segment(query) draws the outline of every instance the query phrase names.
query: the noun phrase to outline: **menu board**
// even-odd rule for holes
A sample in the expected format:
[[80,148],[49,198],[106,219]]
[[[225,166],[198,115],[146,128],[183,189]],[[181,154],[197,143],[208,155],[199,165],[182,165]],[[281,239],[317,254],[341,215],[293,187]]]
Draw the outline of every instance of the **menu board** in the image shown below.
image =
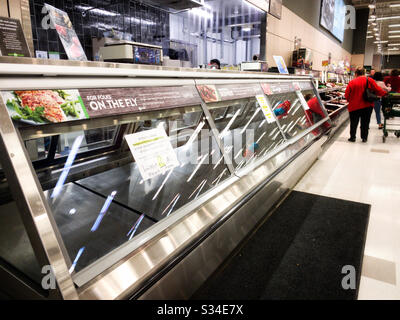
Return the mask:
[[209,103],[224,101],[253,97],[257,95],[262,94],[262,91],[259,84],[255,83],[246,84],[245,82],[240,84],[233,84],[211,85],[197,85],[197,88],[204,102]]
[[31,57],[28,47],[22,28],[21,24],[19,20],[10,18],[0,17],[0,56],[8,56],[27,57]]
[[201,105],[201,100],[195,87],[193,86],[180,86],[178,87],[153,87],[131,88],[88,89],[64,90],[40,90],[18,91],[1,91],[0,95],[6,105],[10,116],[13,120],[28,124],[37,125],[51,123],[56,123],[115,115],[166,109],[168,108]]
[[74,60],[87,61],[87,58],[80,42],[74,29],[67,13],[52,6],[47,4],[43,5],[48,11],[51,23],[51,27],[56,29],[64,48],[67,55],[70,60]]

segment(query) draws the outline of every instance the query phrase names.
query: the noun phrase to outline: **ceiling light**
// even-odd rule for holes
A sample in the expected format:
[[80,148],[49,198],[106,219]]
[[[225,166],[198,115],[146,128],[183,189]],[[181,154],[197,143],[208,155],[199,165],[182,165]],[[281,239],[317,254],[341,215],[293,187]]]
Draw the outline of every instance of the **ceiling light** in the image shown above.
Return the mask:
[[372,31],[367,31],[368,34],[372,33]]
[[400,30],[390,30],[392,31],[388,31],[388,33],[400,33]]
[[390,6],[391,8],[400,7],[400,4],[391,4]]
[[389,48],[388,51],[397,51],[400,49],[398,48]]
[[400,46],[400,43],[390,43],[392,44],[388,44],[388,46]]
[[372,25],[375,26],[378,24],[375,22],[373,22]]
[[373,38],[373,36],[367,36],[367,39]]
[[400,38],[400,35],[389,35],[388,38]]
[[371,17],[370,15],[371,19],[375,20],[376,19],[376,15],[371,15]]
[[380,30],[377,28],[372,29],[375,31],[376,31]]
[[370,4],[367,6],[371,9],[374,9],[376,7],[375,4]]
[[395,27],[400,27],[400,24],[392,24],[387,26],[390,28]]
[[379,44],[384,43],[388,43],[387,39],[386,41],[376,41],[373,43],[378,43]]

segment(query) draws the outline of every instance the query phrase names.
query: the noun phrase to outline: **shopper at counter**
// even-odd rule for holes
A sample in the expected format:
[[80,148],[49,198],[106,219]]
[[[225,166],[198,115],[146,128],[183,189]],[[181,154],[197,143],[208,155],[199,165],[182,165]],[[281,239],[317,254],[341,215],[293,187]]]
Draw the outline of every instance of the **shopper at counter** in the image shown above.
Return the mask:
[[384,78],[384,82],[386,86],[388,86],[390,85],[392,89],[391,92],[399,93],[400,91],[400,79],[399,74],[400,76],[399,70],[395,69],[393,71],[392,69],[390,76]]
[[217,59],[213,59],[210,61],[210,65],[212,69],[221,69],[221,65],[219,60]]
[[[318,99],[315,95],[311,94],[306,94],[305,99],[307,103],[309,108],[310,109],[306,111],[309,121],[311,122],[310,125],[313,125],[326,117],[326,115],[321,107],[321,106]],[[324,128],[328,129],[332,126],[328,123],[330,122],[326,122],[323,124]],[[314,132],[318,133],[318,129]]]
[[[364,95],[367,85],[367,80],[365,76],[365,69],[359,68],[355,71],[356,78],[349,83],[346,89],[345,95],[346,99],[349,103],[348,108],[350,115],[350,135],[349,142],[355,142],[358,125],[361,119],[361,138],[364,143],[368,141],[369,128],[374,102],[369,102],[364,99]],[[382,88],[380,88],[372,78],[368,78],[368,88],[378,96],[383,96],[387,94]]]
[[[385,85],[383,75],[381,72],[376,72],[373,78],[379,87],[383,89],[384,91],[389,92],[391,91],[390,83],[389,86],[387,86]],[[382,100],[380,99],[374,102],[374,108],[375,110],[377,123],[379,127],[379,129],[383,129],[383,125],[381,121],[381,114]]]

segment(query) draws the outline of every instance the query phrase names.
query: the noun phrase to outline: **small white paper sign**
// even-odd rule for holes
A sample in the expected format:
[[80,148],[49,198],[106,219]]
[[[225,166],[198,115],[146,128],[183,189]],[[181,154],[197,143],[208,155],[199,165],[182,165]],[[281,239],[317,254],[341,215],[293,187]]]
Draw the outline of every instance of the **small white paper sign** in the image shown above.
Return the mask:
[[257,95],[256,98],[261,108],[266,119],[269,124],[275,122],[275,118],[272,111],[268,105],[266,99],[264,95]]
[[163,128],[157,128],[155,129],[149,130],[125,136],[126,141],[137,164],[142,177],[144,181],[148,180],[166,172],[180,165],[179,162],[171,144],[170,140]]

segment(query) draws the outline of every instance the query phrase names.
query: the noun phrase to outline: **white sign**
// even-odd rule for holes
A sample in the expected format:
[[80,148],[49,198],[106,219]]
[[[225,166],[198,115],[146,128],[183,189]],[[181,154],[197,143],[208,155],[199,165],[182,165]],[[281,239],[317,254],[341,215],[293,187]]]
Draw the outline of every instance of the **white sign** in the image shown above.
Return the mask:
[[261,108],[266,119],[269,124],[275,122],[275,119],[273,113],[268,105],[268,104],[264,95],[257,95],[256,98]]
[[48,52],[46,51],[42,51],[36,50],[36,57],[42,59],[48,59]]
[[282,56],[273,56],[273,57],[278,68],[280,74],[289,74],[289,72],[287,68],[286,64]]
[[125,136],[125,138],[138,166],[140,172],[144,181],[148,180],[174,168],[179,166],[179,162],[171,144],[170,140],[163,128],[158,128],[149,130]]

